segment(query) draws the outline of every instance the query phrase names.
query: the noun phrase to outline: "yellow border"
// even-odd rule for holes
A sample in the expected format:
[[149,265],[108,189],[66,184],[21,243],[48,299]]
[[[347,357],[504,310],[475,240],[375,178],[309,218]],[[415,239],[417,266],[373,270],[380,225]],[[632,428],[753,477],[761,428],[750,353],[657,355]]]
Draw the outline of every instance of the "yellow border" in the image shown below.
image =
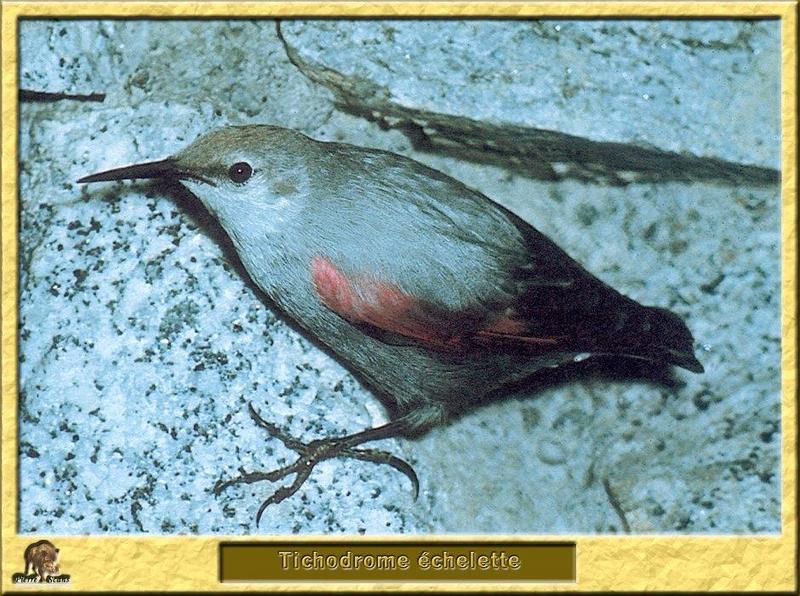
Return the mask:
[[[579,584],[571,585],[357,584],[268,584],[273,589],[284,591],[364,591],[382,588],[403,591],[435,590],[444,591],[546,591],[675,590],[795,591],[797,587],[796,450],[796,307],[797,230],[796,111],[797,27],[795,2],[608,2],[600,3],[566,2],[519,3],[417,2],[266,3],[138,2],[5,2],[2,6],[2,142],[2,261],[1,331],[2,337],[2,478],[0,506],[2,513],[2,556],[0,570],[2,591],[22,590],[10,583],[11,574],[19,570],[22,554],[32,537],[16,535],[17,360],[16,345],[17,313],[17,117],[16,94],[17,61],[16,28],[19,17],[93,16],[112,17],[221,17],[233,14],[252,17],[308,16],[468,16],[519,17],[523,16],[594,17],[776,17],[781,19],[782,47],[782,407],[782,535],[774,537],[674,537],[656,536],[615,537],[577,536]],[[246,540],[241,537],[66,537],[52,537],[61,549],[62,566],[72,573],[71,591],[196,590],[255,591],[268,587],[264,584],[218,584],[217,545],[222,541]],[[498,539],[520,541],[520,536],[460,536],[461,539],[486,542]],[[412,541],[416,537],[390,536],[391,541]],[[535,536],[539,539],[565,540],[565,536]],[[319,541],[342,539],[322,536]],[[40,587],[24,587],[37,592]]]

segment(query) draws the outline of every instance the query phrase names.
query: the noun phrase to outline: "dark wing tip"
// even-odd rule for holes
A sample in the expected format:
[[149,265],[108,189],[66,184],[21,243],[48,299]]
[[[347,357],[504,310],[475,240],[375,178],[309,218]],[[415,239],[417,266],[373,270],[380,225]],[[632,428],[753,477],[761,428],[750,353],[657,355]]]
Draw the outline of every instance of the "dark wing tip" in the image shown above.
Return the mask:
[[669,361],[673,364],[695,373],[700,374],[706,372],[703,366],[693,353],[688,353],[675,350],[669,350],[668,353]]
[[703,373],[705,369],[695,355],[695,340],[684,320],[678,315],[666,309],[657,307],[646,307],[644,321],[647,325],[649,331],[644,336],[649,336],[651,345],[655,348],[655,354],[660,354],[660,358],[670,363],[695,373]]

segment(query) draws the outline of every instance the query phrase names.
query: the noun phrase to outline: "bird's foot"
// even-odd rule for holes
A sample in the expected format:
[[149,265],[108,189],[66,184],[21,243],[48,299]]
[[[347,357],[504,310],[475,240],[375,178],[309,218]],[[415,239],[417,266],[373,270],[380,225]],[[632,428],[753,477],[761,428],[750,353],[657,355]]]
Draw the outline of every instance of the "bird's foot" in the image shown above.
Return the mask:
[[267,472],[247,472],[240,468],[240,475],[234,478],[216,483],[213,491],[216,496],[230,486],[238,484],[250,484],[262,481],[276,482],[292,474],[296,474],[294,481],[289,485],[281,486],[260,505],[255,521],[259,524],[261,516],[268,506],[279,503],[296,493],[309,477],[315,465],[322,461],[336,457],[347,457],[391,466],[406,475],[412,483],[414,498],[418,497],[419,485],[417,476],[410,464],[388,452],[370,449],[355,449],[354,445],[384,437],[372,435],[385,434],[390,437],[392,433],[376,433],[381,427],[342,437],[335,437],[316,440],[306,444],[289,435],[273,424],[263,419],[249,403],[249,412],[256,424],[265,430],[272,437],[279,439],[287,447],[297,452],[300,457],[292,464]]

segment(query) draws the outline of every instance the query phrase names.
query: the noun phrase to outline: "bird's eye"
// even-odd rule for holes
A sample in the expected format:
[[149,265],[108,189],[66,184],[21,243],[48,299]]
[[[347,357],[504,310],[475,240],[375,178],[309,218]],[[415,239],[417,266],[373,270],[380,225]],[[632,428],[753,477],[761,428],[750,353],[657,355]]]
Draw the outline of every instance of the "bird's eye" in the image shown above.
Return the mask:
[[228,171],[229,178],[236,183],[242,183],[248,180],[251,176],[253,171],[251,166],[245,162],[237,162],[230,167]]

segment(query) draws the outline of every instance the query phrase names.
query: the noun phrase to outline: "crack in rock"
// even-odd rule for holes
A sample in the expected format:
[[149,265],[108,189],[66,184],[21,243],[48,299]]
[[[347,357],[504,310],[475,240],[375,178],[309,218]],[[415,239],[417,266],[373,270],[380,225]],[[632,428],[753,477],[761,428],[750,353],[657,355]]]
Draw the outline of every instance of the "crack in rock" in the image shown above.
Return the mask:
[[[439,153],[465,160],[499,166],[528,177],[547,180],[574,178],[589,182],[618,185],[634,182],[710,182],[728,185],[768,186],[780,183],[780,172],[776,169],[710,156],[699,156],[687,151],[672,151],[645,143],[614,140],[597,140],[563,131],[474,118],[461,114],[439,111],[430,107],[447,106],[449,101],[445,97],[439,102],[409,96],[414,93],[404,86],[409,81],[393,83],[396,77],[391,62],[372,56],[376,49],[344,48],[356,63],[373,60],[381,71],[372,78],[363,75],[365,69],[354,67],[351,72],[344,72],[330,64],[338,64],[327,51],[305,48],[306,39],[299,30],[287,35],[279,21],[277,31],[291,62],[309,79],[330,89],[334,94],[338,109],[376,123],[383,127],[401,130],[418,150]],[[718,50],[747,50],[731,43],[698,41],[690,43],[683,41],[680,45],[693,49],[709,47]],[[428,66],[420,61],[414,68],[416,76],[423,80]],[[390,82],[385,85],[376,82],[387,71]],[[584,113],[584,118],[603,119],[603,114]],[[538,43],[559,43],[559,37],[545,38]],[[614,100],[614,90],[604,90],[608,100]],[[392,30],[403,25],[394,23]],[[420,56],[430,49],[422,48]],[[348,22],[340,27],[353,27]]]

